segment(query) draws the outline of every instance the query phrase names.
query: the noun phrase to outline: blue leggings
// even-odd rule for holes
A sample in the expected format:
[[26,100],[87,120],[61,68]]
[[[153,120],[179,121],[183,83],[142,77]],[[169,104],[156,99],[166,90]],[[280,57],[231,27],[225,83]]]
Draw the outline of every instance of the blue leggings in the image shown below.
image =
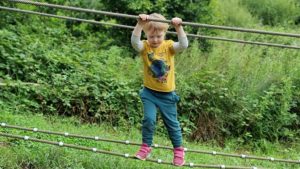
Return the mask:
[[167,129],[170,138],[174,148],[180,147],[182,144],[182,135],[180,125],[177,119],[177,109],[176,104],[179,100],[179,96],[177,96],[175,92],[160,92],[152,90],[148,88],[144,87],[140,92],[140,96],[143,103],[144,112],[144,116],[142,128],[142,140],[144,144],[145,142],[148,146],[152,145],[154,130],[155,132],[156,119],[157,107],[160,110],[162,117],[164,123]]

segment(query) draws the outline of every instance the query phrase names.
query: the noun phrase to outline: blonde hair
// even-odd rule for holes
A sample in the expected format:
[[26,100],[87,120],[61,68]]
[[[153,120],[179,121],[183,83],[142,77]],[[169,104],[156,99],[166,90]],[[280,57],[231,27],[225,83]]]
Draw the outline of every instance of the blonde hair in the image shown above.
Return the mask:
[[[146,33],[150,31],[156,32],[157,31],[162,31],[166,32],[168,30],[169,26],[169,24],[167,23],[151,21],[150,21],[146,23],[143,28],[143,31]],[[151,19],[152,18],[155,19],[166,20],[166,18],[162,15],[157,13],[153,13],[149,15]]]

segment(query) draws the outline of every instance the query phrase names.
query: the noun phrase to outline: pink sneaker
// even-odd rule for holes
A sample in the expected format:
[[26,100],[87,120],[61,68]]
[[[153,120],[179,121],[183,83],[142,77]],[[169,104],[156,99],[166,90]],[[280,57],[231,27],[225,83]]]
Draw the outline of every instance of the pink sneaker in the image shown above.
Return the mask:
[[135,156],[137,158],[141,160],[145,160],[149,155],[152,149],[147,144],[143,143],[140,148],[140,149]]
[[174,151],[174,155],[173,164],[176,166],[183,166],[185,164],[184,157],[185,154],[184,149],[183,147],[177,147],[179,148],[174,148],[173,153]]

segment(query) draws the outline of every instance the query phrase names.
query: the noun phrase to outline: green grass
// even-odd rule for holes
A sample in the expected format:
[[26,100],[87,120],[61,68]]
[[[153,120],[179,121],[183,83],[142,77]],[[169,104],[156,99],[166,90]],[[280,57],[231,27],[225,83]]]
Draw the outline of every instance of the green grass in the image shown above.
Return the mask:
[[[152,162],[134,160],[110,155],[89,152],[39,143],[31,142],[9,138],[0,137],[0,168],[7,169],[32,168],[44,169],[63,168],[81,169],[108,168],[161,168],[166,169],[175,167],[151,163]],[[79,120],[75,118],[52,116],[46,116],[39,114],[32,114],[28,113],[20,114],[15,114],[8,111],[1,111],[0,122],[6,122],[7,124],[21,126],[29,128],[37,127],[38,129],[69,133],[90,136],[99,136],[103,138],[118,140],[129,140],[133,142],[141,142],[141,134],[139,130],[135,128],[115,128],[105,124],[82,124]],[[260,142],[258,148],[254,146],[239,146],[236,141],[231,140],[226,142],[226,146],[222,148],[213,143],[197,143],[185,141],[184,145],[190,149],[223,152],[235,154],[248,154],[260,156],[289,159],[297,159],[300,155],[300,144],[281,145],[277,143]],[[96,147],[103,150],[132,155],[136,152],[139,147],[113,143],[101,142],[96,142],[91,140],[77,139],[23,131],[12,129],[0,128],[0,131],[13,134],[22,135],[28,135],[36,138],[54,141],[61,141],[65,143],[80,145],[90,147]],[[186,153],[186,162],[192,162],[196,164],[209,164],[216,165],[223,164],[233,166],[255,166],[274,169],[285,168],[300,168],[300,165],[279,163],[273,163],[265,161],[251,160],[245,160],[238,158],[225,157],[191,153]],[[173,155],[170,150],[154,149],[151,158],[156,159],[160,158],[164,161],[171,161]],[[163,145],[171,146],[168,137],[155,135],[154,142]]]

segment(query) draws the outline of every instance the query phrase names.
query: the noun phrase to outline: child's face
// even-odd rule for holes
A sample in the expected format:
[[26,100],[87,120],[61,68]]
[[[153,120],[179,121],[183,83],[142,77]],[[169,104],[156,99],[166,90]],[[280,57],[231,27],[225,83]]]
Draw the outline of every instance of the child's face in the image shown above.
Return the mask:
[[163,41],[165,37],[165,33],[164,31],[160,31],[156,30],[157,31],[151,31],[147,32],[147,39],[150,45],[150,47],[155,48],[159,47]]

